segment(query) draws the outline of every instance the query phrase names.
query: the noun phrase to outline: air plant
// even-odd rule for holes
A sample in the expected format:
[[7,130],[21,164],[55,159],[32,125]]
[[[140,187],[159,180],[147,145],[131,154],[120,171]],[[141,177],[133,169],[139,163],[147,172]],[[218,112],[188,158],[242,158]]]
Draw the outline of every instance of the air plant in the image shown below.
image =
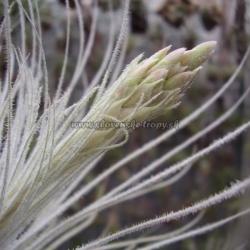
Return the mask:
[[[122,27],[112,57],[110,52],[113,48],[111,39],[102,65],[90,84],[84,90],[83,97],[73,105],[69,105],[69,99],[75,86],[79,80],[89,57],[93,41],[89,40],[84,52],[84,36],[80,1],[74,1],[79,19],[80,44],[79,56],[72,79],[66,90],[62,91],[68,57],[70,30],[70,10],[68,1],[66,0],[67,32],[65,55],[60,79],[55,95],[51,98],[49,94],[49,81],[43,44],[38,2],[27,0],[27,6],[17,0],[11,4],[3,0],[4,16],[0,29],[1,41],[4,45],[1,49],[5,53],[7,69],[1,87],[0,127],[1,131],[0,208],[0,249],[54,249],[92,224],[100,212],[112,206],[142,195],[179,180],[194,162],[232,140],[249,128],[249,121],[202,150],[152,176],[152,172],[173,155],[197,140],[226,120],[247,97],[249,88],[245,91],[240,99],[224,114],[189,139],[159,158],[119,185],[66,219],[61,219],[62,214],[83,196],[87,194],[117,170],[133,159],[143,154],[179,131],[175,130],[167,131],[124,158],[84,185],[80,186],[81,182],[94,168],[108,150],[121,146],[127,142],[131,129],[125,126],[133,121],[139,124],[146,120],[151,120],[173,108],[178,108],[180,98],[190,86],[202,67],[201,66],[214,52],[216,42],[211,41],[203,43],[190,50],[183,48],[169,52],[170,47],[165,48],[141,62],[142,54],[135,58],[114,82],[109,80],[126,37],[129,7],[129,1],[125,1]],[[163,235],[111,243],[126,235],[198,212],[242,193],[250,187],[250,179],[246,178],[203,200],[191,206],[138,224],[98,239],[92,239],[76,249],[109,249],[133,246],[143,243],[143,249],[156,249],[171,243],[209,231],[250,212],[249,209],[217,222],[193,230],[189,229],[199,220],[200,215],[191,223],[170,238]],[[220,97],[233,82],[245,62],[249,52],[248,51],[241,64],[227,83],[210,99],[195,111],[180,122],[178,129],[182,129],[202,113]],[[18,7],[21,32],[21,48],[14,46],[12,34],[12,10]],[[28,22],[32,29],[32,51],[28,55],[26,45],[26,27]],[[87,124],[100,124],[92,130]],[[96,4],[92,15],[97,15]],[[93,21],[93,28],[91,32],[95,32],[95,21]],[[14,74],[17,67],[18,73]],[[101,121],[105,126],[100,126]]]

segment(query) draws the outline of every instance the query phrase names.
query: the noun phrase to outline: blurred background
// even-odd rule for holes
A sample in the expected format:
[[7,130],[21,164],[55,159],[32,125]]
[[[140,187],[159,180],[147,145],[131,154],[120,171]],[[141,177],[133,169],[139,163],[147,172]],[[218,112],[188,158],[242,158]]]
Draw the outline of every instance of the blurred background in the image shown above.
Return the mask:
[[[181,105],[177,108],[156,119],[156,122],[171,122],[180,121],[205,102],[219,90],[236,70],[246,51],[249,43],[250,21],[250,1],[241,0],[131,0],[129,27],[129,34],[126,40],[127,47],[121,70],[139,54],[144,53],[145,59],[162,48],[172,44],[172,50],[182,47],[190,49],[202,42],[213,40],[217,42],[216,51],[210,60],[204,66],[198,77],[182,99]],[[247,130],[244,134],[222,148],[196,162],[185,176],[175,184],[112,207],[99,215],[92,226],[58,249],[67,249],[88,241],[156,216],[172,211],[176,211],[221,190],[236,180],[249,176],[250,148],[249,132]],[[208,125],[232,106],[240,97],[248,85],[250,77],[249,62],[244,67],[232,87],[210,108],[196,120],[166,141],[142,156],[131,162],[113,175],[87,196],[84,197],[64,215],[67,216],[74,213],[122,182],[128,179],[138,171]],[[41,1],[41,21],[44,47],[46,55],[50,82],[50,95],[54,95],[58,82],[63,61],[66,41],[66,9],[64,0]],[[250,234],[248,229],[250,224],[250,218],[245,217],[226,226],[199,237],[192,238],[165,248],[189,250],[202,249],[250,249]],[[70,101],[72,104],[81,98],[83,90],[93,78],[101,64],[109,40],[110,18],[110,8],[106,0],[98,0],[97,30],[95,34],[88,63]],[[191,146],[182,151],[163,164],[154,174],[191,155],[193,151],[202,149],[248,120],[250,116],[250,97],[246,102],[224,123]],[[129,141],[125,146],[110,151],[82,183],[89,181],[113,164],[152,139],[166,131],[140,128],[131,133]],[[207,210],[199,224],[204,224],[224,218],[237,212],[250,203],[246,195],[223,203]],[[71,30],[71,36],[66,77],[64,83],[64,89],[71,79],[79,51],[79,25],[74,0],[70,0]],[[84,21],[84,30],[86,42],[90,39],[90,32],[93,21],[93,13],[94,5],[92,0],[80,0]],[[181,220],[170,222],[143,232],[144,235],[162,234],[176,230],[194,218],[190,216]],[[122,21],[124,1],[111,0],[116,36],[118,36]],[[6,64],[1,51],[0,71],[2,78],[5,74]],[[18,45],[19,31],[14,29],[13,34]],[[31,31],[27,38],[27,44],[31,49]],[[125,238],[137,238],[140,234],[134,234]],[[12,17],[15,21],[15,10]]]

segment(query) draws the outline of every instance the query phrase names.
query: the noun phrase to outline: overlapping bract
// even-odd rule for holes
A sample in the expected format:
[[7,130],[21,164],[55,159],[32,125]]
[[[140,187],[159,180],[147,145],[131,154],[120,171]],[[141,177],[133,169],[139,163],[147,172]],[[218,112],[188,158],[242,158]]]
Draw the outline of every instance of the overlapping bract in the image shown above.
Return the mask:
[[187,51],[183,48],[174,51],[166,55],[170,48],[170,47],[165,48],[155,54],[149,58],[139,63],[142,56],[141,55],[134,60],[121,75],[122,81],[110,100],[112,103],[108,109],[106,114],[124,122],[134,119],[138,122],[140,122],[146,119],[150,120],[166,112],[166,110],[176,107],[179,103],[178,102],[186,90],[191,84],[201,68],[201,65],[210,57],[214,50],[216,42],[204,42],[191,50]]

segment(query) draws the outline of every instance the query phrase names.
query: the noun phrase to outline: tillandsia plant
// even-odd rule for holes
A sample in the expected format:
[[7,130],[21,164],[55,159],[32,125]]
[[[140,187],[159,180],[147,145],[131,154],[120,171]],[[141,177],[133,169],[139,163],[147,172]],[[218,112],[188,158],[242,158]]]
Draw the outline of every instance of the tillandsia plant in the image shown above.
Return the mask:
[[[122,29],[112,56],[111,57],[112,45],[107,51],[107,57],[95,78],[84,91],[83,97],[75,104],[67,106],[73,89],[80,77],[90,53],[92,42],[90,37],[84,53],[83,27],[80,1],[75,1],[80,29],[80,43],[79,56],[72,79],[66,91],[62,95],[62,86],[68,57],[70,30],[70,8],[66,0],[67,30],[65,57],[57,90],[54,97],[49,97],[49,82],[43,45],[38,2],[27,0],[27,6],[18,0],[11,2],[5,0],[0,4],[5,10],[0,29],[1,41],[4,45],[0,49],[4,51],[6,62],[6,72],[1,84],[0,127],[1,131],[0,208],[0,249],[21,249],[55,249],[64,242],[85,229],[93,223],[99,212],[111,206],[136,197],[166,185],[180,178],[196,160],[234,138],[250,126],[249,122],[200,151],[169,168],[138,183],[144,177],[151,173],[163,162],[176,152],[190,144],[214,128],[232,114],[248,94],[249,88],[232,108],[202,131],[143,169],[135,175],[99,198],[67,219],[61,220],[61,215],[84,195],[88,193],[114,172],[126,163],[149,150],[178,131],[168,131],[109,168],[79,189],[76,193],[71,194],[107,151],[126,143],[132,128],[126,125],[132,122],[141,123],[146,120],[151,120],[178,106],[180,98],[191,85],[202,65],[214,52],[216,42],[211,41],[203,43],[190,50],[182,48],[169,53],[170,47],[165,48],[141,62],[142,54],[133,60],[125,69],[117,80],[108,86],[107,82],[125,38],[128,18],[129,0],[125,3]],[[250,186],[250,180],[246,179],[235,184],[220,193],[187,208],[136,225],[91,242],[85,242],[78,249],[110,249],[127,247],[136,248],[138,244],[144,243],[144,249],[155,249],[176,241],[207,232],[249,212],[249,209],[226,219],[197,229],[185,232],[199,220],[200,216],[181,230],[175,233],[176,237],[170,238],[164,235],[114,243],[110,242],[128,234],[199,211],[241,193]],[[179,124],[181,129],[205,110],[228,88],[242,67],[249,53],[247,53],[239,68],[228,82],[215,96]],[[15,45],[13,33],[15,29],[12,22],[15,17],[12,13],[18,8],[21,30],[21,49]],[[32,51],[30,55],[26,52],[26,28],[29,24],[32,29]],[[90,32],[95,32],[95,19],[98,6],[94,5],[93,28]],[[108,67],[102,82],[100,80],[105,67]],[[95,129],[89,129],[87,124],[96,124]],[[102,122],[105,126],[96,126]],[[75,122],[77,118],[81,122]]]

